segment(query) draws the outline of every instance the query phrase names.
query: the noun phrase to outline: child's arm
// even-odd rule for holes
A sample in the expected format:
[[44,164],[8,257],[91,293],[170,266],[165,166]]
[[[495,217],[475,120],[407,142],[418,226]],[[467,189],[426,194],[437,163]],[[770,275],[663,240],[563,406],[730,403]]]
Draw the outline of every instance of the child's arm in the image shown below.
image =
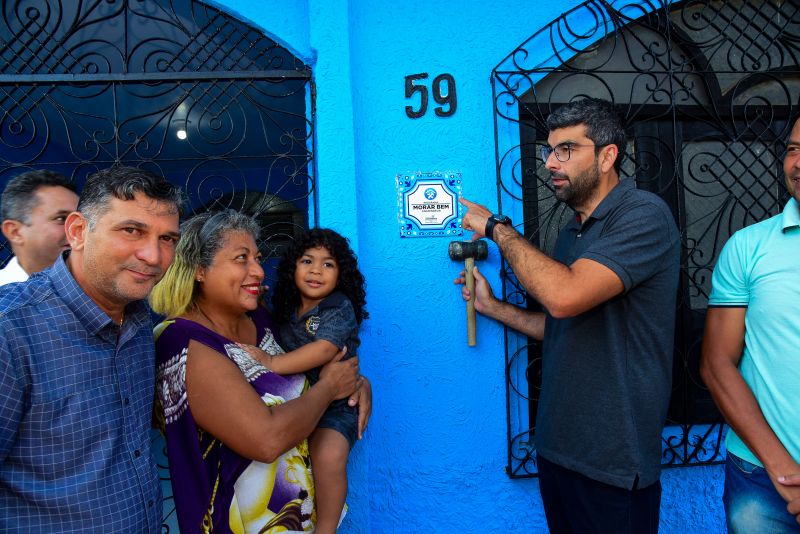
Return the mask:
[[318,340],[302,346],[295,350],[284,354],[271,355],[252,345],[238,344],[252,356],[273,372],[280,374],[290,374],[304,372],[323,365],[329,362],[340,350],[337,346],[326,340]]

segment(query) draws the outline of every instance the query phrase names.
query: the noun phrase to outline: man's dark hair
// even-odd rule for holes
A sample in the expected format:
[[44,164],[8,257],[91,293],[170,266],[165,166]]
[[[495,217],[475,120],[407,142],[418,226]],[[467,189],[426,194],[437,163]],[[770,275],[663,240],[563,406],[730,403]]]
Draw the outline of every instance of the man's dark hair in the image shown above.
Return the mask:
[[558,108],[547,117],[546,124],[550,131],[582,124],[586,126],[586,135],[596,146],[596,153],[604,146],[613,144],[618,147],[618,155],[614,163],[614,167],[618,174],[626,151],[627,139],[622,121],[611,102],[601,99],[588,97],[571,102]]
[[44,170],[33,170],[18,175],[10,180],[3,191],[0,209],[2,220],[9,219],[19,221],[26,225],[30,223],[29,214],[38,204],[39,200],[36,195],[40,188],[54,186],[63,187],[73,192],[77,192],[75,184],[62,174],[54,171]]
[[134,200],[136,193],[140,193],[149,198],[161,202],[172,204],[180,215],[182,209],[183,197],[179,188],[162,177],[149,171],[133,167],[116,166],[98,171],[89,176],[83,188],[77,208],[89,222],[90,230],[98,219],[109,209],[109,205],[112,198],[128,201]]

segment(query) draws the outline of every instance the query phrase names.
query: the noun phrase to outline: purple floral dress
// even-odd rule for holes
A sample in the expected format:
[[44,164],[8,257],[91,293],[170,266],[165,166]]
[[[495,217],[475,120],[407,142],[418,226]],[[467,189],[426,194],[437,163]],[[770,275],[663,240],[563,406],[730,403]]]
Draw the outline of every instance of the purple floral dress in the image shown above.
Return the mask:
[[[163,409],[169,468],[181,534],[202,532],[241,533],[249,532],[280,533],[312,531],[316,520],[313,504],[314,494],[307,443],[303,441],[270,465],[242,457],[196,425],[188,403],[185,383],[187,351],[190,339],[202,343],[230,359],[238,366],[247,380],[268,406],[277,405],[300,396],[308,386],[303,374],[281,376],[273,373],[252,358],[234,342],[193,321],[178,318],[165,321],[155,328],[157,360],[157,399]],[[284,353],[273,336],[274,325],[267,311],[261,307],[249,314],[257,328],[258,347],[271,354]]]

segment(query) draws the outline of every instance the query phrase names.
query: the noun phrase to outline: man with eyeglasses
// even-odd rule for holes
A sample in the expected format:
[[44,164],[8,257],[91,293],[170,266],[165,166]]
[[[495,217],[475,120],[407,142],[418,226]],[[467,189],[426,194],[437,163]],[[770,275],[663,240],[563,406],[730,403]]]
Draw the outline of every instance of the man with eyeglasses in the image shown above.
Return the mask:
[[[625,128],[610,102],[589,97],[560,107],[547,118],[549,136],[542,154],[556,197],[575,211],[575,216],[560,233],[551,259],[516,230],[509,219],[467,200],[462,201],[467,208],[462,227],[494,241],[526,291],[542,305],[542,313],[497,300],[485,278],[475,269],[475,306],[477,311],[535,339],[543,340],[542,381],[535,434],[540,490],[551,533],[657,533],[659,523],[661,434],[670,397],[675,307],[679,270],[680,238],[670,210],[658,196],[635,188],[633,179],[620,180],[620,163],[626,147]],[[464,287],[461,292],[466,300],[471,295]],[[463,273],[455,282],[464,283]]]

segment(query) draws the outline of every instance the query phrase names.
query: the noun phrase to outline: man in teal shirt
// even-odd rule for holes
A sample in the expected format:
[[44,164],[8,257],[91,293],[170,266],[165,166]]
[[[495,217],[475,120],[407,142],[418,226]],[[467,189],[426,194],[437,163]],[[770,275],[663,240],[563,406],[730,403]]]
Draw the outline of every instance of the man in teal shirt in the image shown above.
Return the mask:
[[800,203],[800,121],[795,122],[787,143],[784,171],[787,188],[792,197],[781,214],[736,232],[725,245],[714,270],[703,344],[701,373],[729,426],[724,501],[729,533],[776,532],[800,532],[800,382]]

